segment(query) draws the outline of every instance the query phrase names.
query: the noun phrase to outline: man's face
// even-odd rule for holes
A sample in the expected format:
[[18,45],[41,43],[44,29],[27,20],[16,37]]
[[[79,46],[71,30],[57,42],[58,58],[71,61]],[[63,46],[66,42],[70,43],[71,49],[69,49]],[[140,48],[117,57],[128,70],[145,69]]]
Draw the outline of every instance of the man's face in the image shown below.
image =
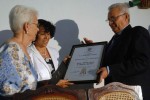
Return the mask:
[[117,33],[121,31],[124,27],[128,25],[129,21],[128,19],[129,17],[127,13],[125,13],[119,12],[121,11],[117,8],[113,8],[115,9],[110,10],[108,14],[108,17],[109,25],[114,33]]

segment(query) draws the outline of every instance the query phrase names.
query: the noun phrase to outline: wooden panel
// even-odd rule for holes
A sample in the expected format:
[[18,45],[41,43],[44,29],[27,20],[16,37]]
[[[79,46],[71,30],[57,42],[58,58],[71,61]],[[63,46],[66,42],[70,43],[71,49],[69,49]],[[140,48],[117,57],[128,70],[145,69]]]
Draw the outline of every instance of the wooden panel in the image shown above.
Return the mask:
[[150,8],[150,0],[141,0],[141,2],[138,7],[141,9],[146,9]]

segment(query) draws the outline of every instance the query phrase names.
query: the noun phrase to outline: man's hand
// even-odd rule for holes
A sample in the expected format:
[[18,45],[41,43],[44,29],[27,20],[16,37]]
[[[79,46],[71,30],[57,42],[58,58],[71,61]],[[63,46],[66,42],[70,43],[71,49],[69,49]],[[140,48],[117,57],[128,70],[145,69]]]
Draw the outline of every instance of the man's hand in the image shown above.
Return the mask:
[[93,43],[93,41],[86,38],[83,38],[86,44]]
[[106,67],[101,67],[97,72],[99,75],[100,73],[100,81],[101,83],[102,79],[104,79],[108,76],[108,72]]

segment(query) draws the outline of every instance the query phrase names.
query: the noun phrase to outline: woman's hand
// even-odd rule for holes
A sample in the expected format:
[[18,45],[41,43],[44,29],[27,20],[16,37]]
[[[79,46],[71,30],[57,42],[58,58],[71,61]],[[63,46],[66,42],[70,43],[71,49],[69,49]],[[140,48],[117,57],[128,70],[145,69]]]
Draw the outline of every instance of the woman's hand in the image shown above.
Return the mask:
[[66,56],[63,61],[65,64],[66,64],[71,57],[72,56]]
[[68,87],[69,86],[75,84],[73,83],[72,83],[67,80],[59,80],[59,81],[56,85],[61,87],[64,88]]

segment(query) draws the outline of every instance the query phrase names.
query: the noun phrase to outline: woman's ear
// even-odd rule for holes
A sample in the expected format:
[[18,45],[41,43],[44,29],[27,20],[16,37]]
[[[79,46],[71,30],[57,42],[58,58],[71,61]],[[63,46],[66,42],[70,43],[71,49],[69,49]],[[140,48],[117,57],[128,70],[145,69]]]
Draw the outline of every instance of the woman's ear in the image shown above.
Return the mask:
[[29,28],[29,23],[25,22],[23,26],[23,29],[27,35]]

